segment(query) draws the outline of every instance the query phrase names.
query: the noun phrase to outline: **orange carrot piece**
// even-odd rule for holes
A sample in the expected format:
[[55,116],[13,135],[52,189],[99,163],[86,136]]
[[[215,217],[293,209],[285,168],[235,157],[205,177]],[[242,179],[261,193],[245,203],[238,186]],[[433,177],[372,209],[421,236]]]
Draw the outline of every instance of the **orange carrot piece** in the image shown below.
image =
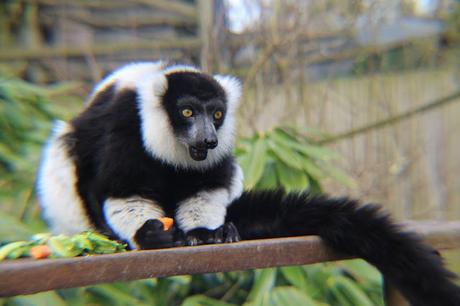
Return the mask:
[[49,257],[51,254],[51,249],[46,245],[39,245],[31,248],[29,252],[30,252],[30,256],[36,259],[41,259]]
[[164,231],[170,230],[168,229],[173,225],[174,221],[172,218],[166,217],[162,217],[164,218],[159,218],[159,220],[163,223],[164,229]]

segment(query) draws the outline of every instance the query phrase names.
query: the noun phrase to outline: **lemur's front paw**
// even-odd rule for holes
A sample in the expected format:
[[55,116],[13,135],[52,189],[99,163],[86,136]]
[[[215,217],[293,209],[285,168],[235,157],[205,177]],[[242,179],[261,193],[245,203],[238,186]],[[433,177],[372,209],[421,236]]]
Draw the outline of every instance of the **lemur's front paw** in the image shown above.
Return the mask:
[[227,222],[223,225],[224,229],[224,242],[227,243],[237,242],[241,240],[241,238],[237,229],[235,225],[231,222]]
[[240,241],[240,237],[238,232],[236,228],[232,222],[228,222],[218,228],[214,230],[210,230],[205,228],[199,228],[189,231],[186,235],[185,240],[185,244],[189,246],[193,246],[205,244],[228,243]]
[[172,226],[167,230],[165,232],[163,223],[157,219],[151,219],[146,221],[142,227],[138,229],[134,237],[135,242],[137,243],[140,249],[149,249],[168,248],[180,245],[180,240],[176,238],[178,234],[174,226]]

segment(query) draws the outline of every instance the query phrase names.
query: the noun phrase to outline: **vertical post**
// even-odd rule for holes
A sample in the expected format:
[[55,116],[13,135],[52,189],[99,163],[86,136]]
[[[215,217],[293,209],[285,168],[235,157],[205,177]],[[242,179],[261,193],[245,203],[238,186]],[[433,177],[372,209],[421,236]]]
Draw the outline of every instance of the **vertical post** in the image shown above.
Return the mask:
[[[20,40],[21,46],[25,48],[36,49],[42,47],[42,39],[40,31],[39,5],[34,2],[29,3],[25,3],[24,5],[22,20],[20,27]],[[37,83],[43,83],[48,81],[49,76],[41,67],[41,62],[37,61],[38,62],[28,62],[27,66],[27,70],[28,78]]]
[[410,306],[410,305],[404,297],[385,279],[383,281],[384,291],[384,295],[385,305],[388,306]]
[[199,36],[201,41],[200,60],[201,67],[203,71],[207,72],[211,72],[213,69],[212,65],[213,63],[212,40],[214,8],[214,0],[198,0],[197,4],[199,28]]

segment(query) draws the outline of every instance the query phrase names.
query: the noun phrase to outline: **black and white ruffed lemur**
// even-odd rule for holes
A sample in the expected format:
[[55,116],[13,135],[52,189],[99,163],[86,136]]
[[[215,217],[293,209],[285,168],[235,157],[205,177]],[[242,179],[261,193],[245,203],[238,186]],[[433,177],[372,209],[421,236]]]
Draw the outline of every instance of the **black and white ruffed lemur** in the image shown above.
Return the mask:
[[[235,114],[241,91],[238,80],[230,76],[208,75],[191,66],[170,66],[163,62],[133,63],[115,71],[96,86],[81,113],[68,123],[58,122],[45,149],[38,177],[38,194],[44,216],[54,232],[71,234],[90,229],[96,229],[118,239],[126,241],[133,250],[227,242],[252,239],[307,235],[319,235],[329,247],[341,253],[362,258],[377,267],[385,276],[414,306],[460,306],[460,288],[452,282],[453,274],[445,269],[439,256],[414,234],[402,231],[376,205],[362,205],[354,200],[311,195],[307,192],[287,193],[281,190],[259,191],[243,191],[243,174],[232,153],[234,137]],[[165,232],[159,219],[166,216],[173,217],[176,226]]]

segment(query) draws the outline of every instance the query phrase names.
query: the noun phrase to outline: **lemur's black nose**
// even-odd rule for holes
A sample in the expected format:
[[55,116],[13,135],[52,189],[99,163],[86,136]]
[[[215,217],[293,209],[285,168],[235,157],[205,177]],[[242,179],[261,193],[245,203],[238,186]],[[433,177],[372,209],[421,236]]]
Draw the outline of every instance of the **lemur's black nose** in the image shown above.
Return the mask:
[[205,139],[204,141],[206,145],[207,148],[210,149],[214,149],[218,144],[218,140],[214,138],[210,138],[212,139]]

